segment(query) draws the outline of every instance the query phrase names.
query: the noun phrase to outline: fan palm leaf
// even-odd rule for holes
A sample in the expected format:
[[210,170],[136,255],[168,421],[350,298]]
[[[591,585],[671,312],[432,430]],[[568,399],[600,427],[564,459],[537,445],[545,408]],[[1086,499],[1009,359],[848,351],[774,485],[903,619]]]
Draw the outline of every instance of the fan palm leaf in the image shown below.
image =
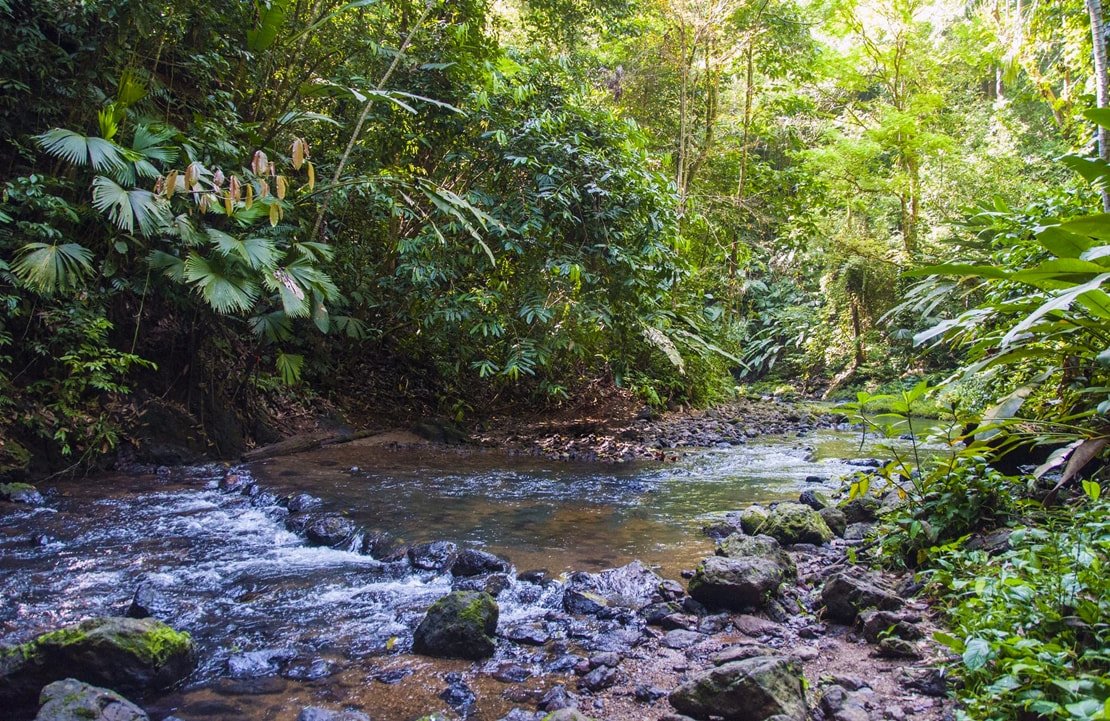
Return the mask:
[[258,285],[248,278],[227,274],[215,264],[195,253],[190,253],[184,264],[186,280],[196,286],[207,303],[218,312],[226,314],[237,311],[247,311],[254,305],[258,296]]
[[98,175],[93,182],[93,205],[98,211],[106,212],[113,223],[119,228],[129,233],[135,233],[136,227],[143,236],[150,237],[160,233],[172,222],[165,200],[148,191],[140,189],[127,190],[109,178]]
[[75,288],[85,275],[92,272],[93,253],[80,244],[74,243],[53,245],[34,241],[22,247],[18,252],[19,256],[11,268],[16,277],[33,290],[43,295],[52,295],[55,291]]
[[123,148],[104,138],[85,136],[70,130],[59,128],[55,128],[35,137],[40,146],[49,154],[78,166],[90,166],[98,172],[115,172],[125,165]]

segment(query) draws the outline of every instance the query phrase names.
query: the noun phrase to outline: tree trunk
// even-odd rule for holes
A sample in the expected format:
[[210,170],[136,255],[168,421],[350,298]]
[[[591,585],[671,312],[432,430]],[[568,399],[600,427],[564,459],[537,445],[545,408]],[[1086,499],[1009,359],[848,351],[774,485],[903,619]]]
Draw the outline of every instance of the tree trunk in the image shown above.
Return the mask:
[[[1108,104],[1108,91],[1110,91],[1110,81],[1107,74],[1107,55],[1106,38],[1101,0],[1086,0],[1091,26],[1096,93],[1096,108],[1105,108]],[[1110,161],[1110,130],[1099,124],[1098,129],[1098,156],[1104,161]],[[1104,212],[1110,212],[1110,188],[1103,188],[1101,192]]]

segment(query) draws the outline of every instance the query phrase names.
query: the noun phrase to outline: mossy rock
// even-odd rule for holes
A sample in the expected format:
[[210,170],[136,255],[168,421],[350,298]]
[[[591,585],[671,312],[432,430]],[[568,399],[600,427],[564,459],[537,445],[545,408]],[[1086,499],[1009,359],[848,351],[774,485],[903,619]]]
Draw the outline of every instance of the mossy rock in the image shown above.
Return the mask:
[[42,505],[44,500],[40,492],[31,484],[15,482],[15,483],[0,484],[0,500],[16,503],[20,503],[30,505]]
[[764,535],[750,536],[736,533],[720,541],[716,550],[716,555],[731,558],[756,557],[771,561],[782,569],[784,577],[788,579],[797,578],[797,568],[795,562],[774,538]]
[[43,689],[40,698],[41,707],[34,721],[150,721],[147,713],[127,699],[111,690],[94,686],[72,679],[65,679],[50,684]]
[[461,658],[475,660],[487,658],[493,654],[495,646],[493,638],[496,630],[500,610],[492,597],[486,592],[460,591],[449,594],[432,605],[414,634],[413,649],[415,653],[444,658]]
[[740,522],[742,531],[749,535],[754,535],[759,534],[771,515],[765,507],[757,505],[752,505],[740,513]]
[[796,503],[780,503],[773,510],[763,532],[785,545],[804,543],[819,545],[829,542],[834,534],[818,513],[808,506]]
[[197,662],[195,647],[189,635],[176,631],[164,623],[151,618],[141,619],[108,617],[92,620],[45,634],[30,642],[17,646],[0,649],[0,702],[17,707],[33,707],[42,688],[52,682],[70,678],[125,694],[170,687],[190,674]]
[[753,657],[728,663],[696,673],[670,694],[669,700],[678,712],[698,719],[715,717],[730,721],[758,721],[780,716],[796,721],[803,721],[808,715],[802,676],[787,659],[778,657]]
[[711,608],[725,608],[735,610],[764,607],[777,594],[784,577],[784,569],[775,562],[758,556],[746,556],[738,558],[728,558],[721,556],[714,556],[704,560],[697,568],[688,588],[691,597]]

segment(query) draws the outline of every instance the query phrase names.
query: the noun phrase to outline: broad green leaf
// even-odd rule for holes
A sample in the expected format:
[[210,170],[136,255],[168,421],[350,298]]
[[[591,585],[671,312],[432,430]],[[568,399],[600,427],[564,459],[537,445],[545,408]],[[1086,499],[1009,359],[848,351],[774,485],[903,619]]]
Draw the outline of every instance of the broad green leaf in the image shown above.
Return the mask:
[[965,649],[962,654],[962,658],[965,665],[970,671],[975,671],[985,666],[990,657],[991,648],[989,643],[983,639],[973,638],[966,642]]
[[1061,224],[1060,228],[1066,231],[1080,235],[1084,235],[1103,240],[1110,240],[1110,214],[1100,213],[1075,219]]
[[16,252],[18,256],[11,268],[16,277],[37,293],[48,296],[57,291],[63,291],[76,288],[86,274],[91,274],[93,255],[91,251],[77,243],[54,245],[34,241],[25,245]]
[[1012,280],[1043,289],[1063,289],[1085,282],[1093,275],[1106,272],[1106,267],[1096,263],[1076,258],[1060,258],[1043,262],[1033,268],[1015,272],[1010,276]]
[[934,631],[933,636],[934,640],[957,653],[963,653],[966,647],[962,640],[945,632],[939,631]]
[[1007,279],[1010,275],[1001,269],[991,266],[979,266],[968,264],[957,264],[936,265],[912,270],[903,273],[903,277],[923,277],[933,275],[949,275],[978,277],[1001,280]]
[[184,264],[185,279],[199,289],[204,299],[212,308],[221,313],[229,313],[237,311],[246,311],[252,308],[258,296],[258,287],[250,278],[227,276],[216,266],[196,253],[190,253]]
[[288,0],[271,0],[267,3],[256,3],[261,14],[259,20],[259,27],[246,31],[248,49],[255,53],[264,50],[273,44],[281,27],[284,23]]
[[273,342],[278,342],[288,340],[293,337],[293,329],[288,315],[283,311],[275,311],[253,317],[250,321],[251,328],[255,335],[264,337]]
[[1103,273],[1088,282],[1071,289],[1042,304],[1039,308],[1013,327],[1001,340],[999,346],[1009,345],[1022,333],[1029,329],[1047,314],[1066,309],[1082,294],[1096,289],[1108,278],[1110,278],[1110,273]]
[[662,351],[679,372],[680,374],[685,375],[685,363],[678,349],[673,342],[661,331],[651,326],[647,326],[642,329],[642,334],[649,344]]
[[1083,111],[1082,115],[1093,122],[1102,127],[1110,128],[1110,108],[1091,108]]
[[147,262],[151,268],[157,270],[162,270],[165,275],[176,282],[185,283],[185,264],[183,259],[160,250],[155,250],[150,253]]
[[1098,158],[1083,157],[1074,155],[1066,155],[1059,159],[1061,163],[1078,174],[1089,183],[1105,183],[1110,176],[1110,164]]
[[1081,293],[1078,297],[1079,303],[1085,307],[1091,314],[1097,318],[1105,320],[1110,320],[1110,296],[1104,291],[1100,289],[1095,289]]
[[1082,235],[1066,230],[1059,226],[1050,226],[1037,233],[1037,238],[1043,247],[1059,258],[1078,258],[1094,244],[1090,239]]
[[252,237],[241,240],[221,231],[209,228],[206,233],[217,251],[226,256],[233,256],[243,261],[254,270],[271,268],[276,264],[277,252],[272,240],[265,238]]
[[1083,479],[1082,483],[1082,487],[1087,496],[1093,501],[1097,501],[1101,494],[1101,485],[1096,481]]

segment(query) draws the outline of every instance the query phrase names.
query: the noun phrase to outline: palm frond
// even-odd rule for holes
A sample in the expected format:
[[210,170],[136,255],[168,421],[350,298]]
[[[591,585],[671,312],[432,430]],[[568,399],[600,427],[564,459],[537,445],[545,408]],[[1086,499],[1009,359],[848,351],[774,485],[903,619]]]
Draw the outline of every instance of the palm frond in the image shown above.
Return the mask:
[[185,283],[185,262],[180,258],[160,250],[154,250],[148,256],[147,261],[150,268],[163,271],[164,275],[174,281],[180,283]]
[[148,191],[140,189],[127,190],[109,178],[97,175],[93,182],[93,205],[98,211],[105,212],[117,227],[130,233],[134,233],[137,226],[142,235],[149,237],[161,232],[172,223],[165,200]]
[[16,277],[34,291],[47,296],[59,290],[65,290],[77,287],[85,274],[91,273],[93,255],[91,251],[77,243],[54,245],[38,242],[25,244],[18,252],[19,257],[12,266],[12,270]]
[[258,294],[258,287],[250,278],[228,276],[206,259],[195,253],[190,253],[184,264],[186,280],[197,287],[208,304],[218,312],[227,314],[236,311],[247,311],[255,304]]
[[221,254],[243,260],[251,269],[273,268],[276,263],[277,252],[272,240],[265,238],[253,237],[241,240],[221,231],[209,228],[207,233],[211,242]]
[[178,161],[179,153],[177,149],[164,144],[176,136],[177,131],[171,128],[155,128],[148,125],[137,125],[132,143],[132,149],[140,154],[147,160],[157,160],[171,165]]
[[273,342],[288,340],[293,337],[293,329],[288,315],[283,311],[274,311],[269,313],[261,314],[250,319],[250,324],[252,331],[255,335],[264,337]]
[[99,172],[113,172],[126,164],[122,148],[108,140],[102,138],[85,136],[70,130],[59,128],[55,128],[35,137],[39,145],[48,153],[53,156],[82,167],[91,165],[93,169]]

